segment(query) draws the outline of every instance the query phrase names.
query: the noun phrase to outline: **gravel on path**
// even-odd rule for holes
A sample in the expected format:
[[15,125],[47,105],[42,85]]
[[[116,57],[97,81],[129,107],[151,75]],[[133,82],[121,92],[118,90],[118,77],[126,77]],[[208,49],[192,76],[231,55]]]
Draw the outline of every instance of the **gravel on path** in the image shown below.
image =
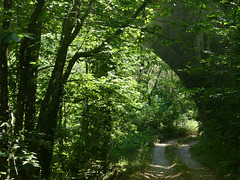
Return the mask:
[[178,141],[176,140],[172,140],[164,143],[155,143],[152,153],[152,165],[151,163],[148,172],[136,174],[132,176],[131,176],[129,180],[150,180],[161,179],[182,180],[218,180],[217,176],[212,172],[193,159],[190,152],[190,147],[195,144],[197,143],[197,141],[185,144],[183,144],[178,148],[177,148],[175,153],[176,153],[177,158],[181,160],[182,162],[188,166],[190,170],[189,175],[189,177],[183,179],[183,178],[180,173],[176,170],[175,165],[167,160],[165,156],[165,150],[166,146],[172,145]]
[[175,164],[171,163],[166,159],[165,154],[165,150],[166,146],[172,145],[174,141],[167,141],[169,142],[161,143],[155,143],[152,153],[152,164],[150,164],[150,166],[149,171],[148,171],[144,173],[140,173],[129,179],[134,180],[140,179],[143,180],[166,179],[179,179],[180,174],[178,174],[174,168]]
[[191,172],[190,173],[188,179],[191,180],[218,180],[219,178],[211,171],[207,168],[200,164],[200,163],[193,159],[190,151],[190,147],[195,144],[198,143],[197,141],[186,144],[182,144],[177,150],[176,148],[176,154],[179,159],[186,165],[189,167]]

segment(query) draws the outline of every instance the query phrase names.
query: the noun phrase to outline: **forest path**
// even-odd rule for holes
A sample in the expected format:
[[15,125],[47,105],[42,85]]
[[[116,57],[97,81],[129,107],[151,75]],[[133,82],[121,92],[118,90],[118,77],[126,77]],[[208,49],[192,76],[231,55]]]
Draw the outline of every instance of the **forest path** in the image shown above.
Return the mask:
[[166,146],[172,145],[176,143],[179,139],[168,141],[164,143],[155,143],[152,154],[152,165],[151,163],[148,172],[136,174],[129,179],[134,180],[148,180],[161,179],[182,180],[213,180],[218,179],[212,172],[193,159],[190,152],[190,147],[198,142],[195,142],[197,141],[184,144],[180,144],[182,145],[176,149],[175,153],[178,158],[179,159],[187,166],[189,167],[189,171],[186,178],[185,174],[184,179],[175,167],[177,165],[168,161],[165,156],[165,152]]
[[192,156],[190,152],[190,147],[195,144],[199,142],[195,141],[194,142],[183,144],[177,149],[176,150],[176,156],[190,169],[188,180],[215,180],[219,179],[216,175],[207,168],[202,165],[198,162],[192,158]]
[[153,148],[152,155],[152,165],[151,163],[149,169],[147,172],[143,173],[136,174],[128,179],[131,180],[145,180],[164,179],[176,179],[181,175],[174,169],[175,164],[172,163],[167,160],[165,156],[165,150],[166,146],[172,145],[177,140],[172,140],[162,143],[155,143]]

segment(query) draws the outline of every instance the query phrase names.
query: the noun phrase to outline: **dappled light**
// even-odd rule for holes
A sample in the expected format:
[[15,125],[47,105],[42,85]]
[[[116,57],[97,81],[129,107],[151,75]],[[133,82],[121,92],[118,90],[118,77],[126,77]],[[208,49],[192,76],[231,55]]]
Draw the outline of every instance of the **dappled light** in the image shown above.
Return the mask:
[[165,151],[165,147],[171,144],[172,141],[167,142],[169,143],[155,143],[154,145],[152,157],[152,163],[148,166],[150,166],[148,171],[144,173],[135,175],[132,177],[130,178],[139,179],[158,179],[163,178],[161,179],[169,178],[169,179],[178,177],[181,174],[176,174],[176,173],[173,169],[175,165],[176,164],[171,164],[166,158],[164,153]]
[[173,146],[178,144],[181,139],[177,139],[175,140],[168,141],[165,143],[155,143],[153,150],[152,157],[152,162],[149,166],[148,170],[145,172],[136,174],[130,177],[130,179],[141,179],[145,180],[150,179],[148,180],[161,179],[166,179],[183,180],[187,178],[187,179],[192,180],[216,180],[217,176],[211,171],[207,168],[203,166],[195,160],[192,158],[191,153],[189,149],[193,145],[198,143],[198,141],[194,141],[186,144],[182,144],[180,143],[177,149],[175,149],[176,156],[189,168],[184,172],[179,172],[179,168],[176,163],[170,162],[166,157],[166,147],[169,146]]
[[23,1],[3,0],[0,3],[0,179],[13,180],[59,180],[66,179],[91,180],[160,179],[216,179],[223,176],[232,179],[240,176],[240,148],[240,110],[240,28],[240,9],[239,0],[202,1],[198,0],[92,0],[27,0]]

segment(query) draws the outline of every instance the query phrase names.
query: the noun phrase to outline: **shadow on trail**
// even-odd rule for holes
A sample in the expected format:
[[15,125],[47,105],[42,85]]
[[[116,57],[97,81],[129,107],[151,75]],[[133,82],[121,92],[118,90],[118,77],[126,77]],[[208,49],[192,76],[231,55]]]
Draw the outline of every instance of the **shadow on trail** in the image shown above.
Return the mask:
[[196,180],[214,180],[218,179],[214,173],[212,172],[207,168],[203,166],[198,162],[192,158],[192,156],[190,152],[190,147],[193,145],[199,143],[195,141],[190,143],[181,145],[176,151],[176,154],[179,159],[187,166],[189,167],[191,171],[189,175],[189,179]]
[[179,171],[175,168],[175,164],[172,163],[167,160],[165,156],[165,152],[166,146],[173,145],[178,140],[173,140],[163,143],[155,143],[155,145],[152,152],[152,164],[150,164],[149,170],[146,172],[133,175],[129,180],[147,180],[162,179],[183,180],[217,180],[218,178],[208,169],[204,167],[199,163],[192,158],[190,151],[190,147],[195,144],[198,142],[193,142],[186,144],[181,145],[177,150],[176,148],[176,155],[185,165],[189,167],[188,177],[185,176],[185,178],[181,177],[182,174],[178,172]]
[[129,178],[132,179],[155,179],[180,179],[178,178],[181,174],[176,172],[174,168],[175,164],[171,163],[166,159],[165,154],[165,147],[172,144],[174,142],[172,141],[167,141],[169,142],[161,143],[155,143],[155,145],[152,152],[152,164],[150,164],[150,167],[148,172],[138,174],[133,177]]

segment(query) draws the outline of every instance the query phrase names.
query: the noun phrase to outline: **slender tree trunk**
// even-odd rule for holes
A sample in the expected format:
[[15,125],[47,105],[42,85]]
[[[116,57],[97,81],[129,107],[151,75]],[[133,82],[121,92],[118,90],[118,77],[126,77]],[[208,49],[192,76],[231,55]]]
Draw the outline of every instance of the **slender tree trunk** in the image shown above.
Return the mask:
[[[4,153],[6,153],[5,156],[0,156],[0,171],[5,172],[7,172],[7,164],[8,166],[7,159],[8,140],[8,136],[7,131],[8,133],[7,125],[9,122],[9,113],[8,100],[9,102],[8,93],[8,43],[4,43],[3,39],[0,43],[0,136],[0,150]],[[10,18],[8,18],[4,20],[2,24],[2,28],[3,32],[4,32],[9,30],[10,22]],[[4,9],[5,11],[9,11],[12,7],[12,1],[10,0],[4,0]],[[9,16],[11,16],[11,13],[5,13]]]
[[[16,112],[16,117],[14,133],[17,134],[22,130],[23,126],[24,119],[27,115],[27,125],[29,129],[29,121],[32,122],[29,118],[33,118],[35,112],[35,106],[31,106],[36,103],[34,102],[36,92],[35,92],[36,73],[37,69],[35,64],[34,64],[37,60],[40,47],[41,27],[41,22],[39,19],[40,14],[43,12],[43,8],[45,4],[45,0],[39,0],[31,16],[27,31],[29,34],[33,35],[34,39],[30,41],[30,39],[25,37],[21,43],[21,46],[19,52],[19,75],[20,73],[19,82],[18,95],[17,99]],[[27,98],[29,100],[26,102]]]
[[[25,131],[25,140],[23,144],[27,145],[28,150],[33,152],[33,151],[37,152],[32,141],[31,133],[34,129],[34,122],[36,111],[35,105],[36,103],[36,92],[37,70],[37,62],[39,54],[40,47],[41,33],[41,20],[39,19],[40,15],[43,11],[43,8],[45,4],[45,0],[39,0],[35,7],[35,8],[30,18],[30,22],[28,25],[27,32],[34,38],[32,39],[26,37],[22,40],[19,52],[18,61],[19,59],[19,77],[17,97],[16,112],[16,117],[14,129],[14,134],[17,135],[24,129]],[[19,176],[16,178],[27,180],[36,179],[39,174],[39,170],[31,165],[29,163],[23,167],[21,165],[22,161],[18,160],[15,168],[19,168]],[[20,153],[20,151],[17,151],[16,154]]]
[[[46,180],[50,179],[51,167],[53,149],[55,137],[56,128],[57,124],[57,117],[61,101],[63,89],[71,72],[72,68],[79,57],[88,57],[95,53],[101,52],[102,47],[106,45],[104,43],[92,51],[84,53],[76,53],[70,61],[66,70],[63,74],[64,67],[66,63],[66,59],[68,48],[74,39],[75,39],[82,27],[84,22],[88,15],[91,8],[91,4],[95,1],[91,0],[89,3],[89,8],[79,21],[75,25],[74,18],[74,14],[78,16],[78,13],[69,13],[69,16],[73,14],[73,17],[67,17],[64,21],[62,27],[62,34],[60,43],[53,72],[50,81],[49,81],[47,90],[43,101],[40,110],[37,127],[37,131],[42,135],[41,140],[43,141],[39,142],[38,157],[41,167],[42,167],[41,178]],[[143,4],[139,8],[133,16],[132,18],[135,19],[139,14],[146,6],[150,2],[149,0],[145,0]],[[115,37],[123,32],[122,28],[120,28],[114,33]],[[74,6],[73,11],[78,11],[77,2]],[[128,26],[130,22],[128,22],[124,27]],[[110,41],[110,39],[106,39],[106,43]]]
[[20,48],[19,63],[19,84],[17,101],[16,110],[16,118],[14,130],[15,134],[18,134],[20,130],[21,131],[23,127],[23,123],[25,107],[25,99],[28,87],[27,85],[28,83],[28,77],[29,63],[30,59],[25,57],[25,52],[26,48],[28,45],[28,39],[26,38],[25,37]]
[[[42,139],[45,142],[39,142],[38,157],[40,164],[42,168],[41,177],[48,180],[50,177],[53,148],[57,123],[57,118],[62,96],[63,89],[71,72],[71,70],[75,63],[77,59],[76,57],[71,61],[69,63],[65,73],[63,74],[64,67],[66,63],[66,59],[68,48],[72,42],[76,37],[81,29],[86,18],[87,17],[93,1],[89,1],[89,10],[87,10],[85,14],[81,19],[81,23],[77,22],[75,28],[73,28],[75,23],[74,20],[74,15],[78,17],[78,13],[72,13],[73,17],[66,17],[63,23],[62,28],[62,32],[61,39],[59,47],[53,72],[50,81],[49,81],[47,90],[43,101],[40,110],[37,127],[37,131],[42,134],[43,134]],[[78,11],[77,6],[79,2],[74,5],[73,11]]]
[[62,39],[60,43],[60,47],[58,51],[56,61],[52,75],[50,80],[48,86],[44,99],[41,106],[39,118],[38,117],[37,131],[42,134],[42,140],[45,142],[39,142],[38,157],[40,164],[42,168],[41,177],[48,180],[50,178],[52,157],[55,134],[57,123],[57,117],[60,105],[62,93],[63,85],[62,81],[63,71],[65,65],[68,48],[72,41],[70,39],[71,32],[73,28],[71,20],[66,19],[63,24]]
[[[8,45],[3,43],[1,43],[0,54],[0,127],[0,150],[5,153],[7,151],[8,145],[7,125],[9,122],[9,117],[8,98],[8,67],[7,63],[8,55]],[[0,160],[0,171],[6,172],[7,168],[7,157],[2,157],[1,155]]]
[[66,171],[65,166],[64,155],[63,155],[65,147],[64,146],[64,140],[66,132],[66,119],[64,119],[65,111],[65,104],[64,100],[63,100],[60,106],[59,111],[59,121],[57,127],[57,132],[61,132],[60,133],[58,136],[57,142],[58,146],[58,161],[60,165],[60,168],[64,171]]
[[[36,111],[36,90],[37,86],[36,82],[37,78],[37,66],[38,65],[34,64],[38,58],[38,55],[36,55],[36,57],[32,60],[33,64],[30,64],[28,74],[28,92],[26,95],[26,99],[25,116],[25,130],[29,133],[33,131],[34,129],[34,123]],[[40,46],[35,48],[39,49],[34,51],[37,53],[39,50]]]
[[[24,142],[27,146],[29,151],[34,152],[36,152],[37,147],[36,149],[34,142],[33,144],[33,134],[35,121],[36,111],[36,103],[37,77],[37,66],[38,54],[40,47],[40,41],[41,33],[39,30],[34,37],[34,40],[31,40],[30,43],[31,44],[27,50],[26,48],[26,58],[24,58],[29,60],[29,62],[28,69],[25,75],[27,79],[24,79],[22,83],[25,83],[25,89],[22,89],[23,95],[22,97],[24,101],[24,115],[23,113],[24,119],[24,126],[25,134],[24,132],[25,138],[25,142]],[[24,169],[20,170],[20,175],[22,179],[26,180],[30,180],[38,178],[39,172],[38,168],[32,166],[32,165],[28,164],[27,166],[26,164]],[[15,129],[16,131],[14,132],[19,132]]]

